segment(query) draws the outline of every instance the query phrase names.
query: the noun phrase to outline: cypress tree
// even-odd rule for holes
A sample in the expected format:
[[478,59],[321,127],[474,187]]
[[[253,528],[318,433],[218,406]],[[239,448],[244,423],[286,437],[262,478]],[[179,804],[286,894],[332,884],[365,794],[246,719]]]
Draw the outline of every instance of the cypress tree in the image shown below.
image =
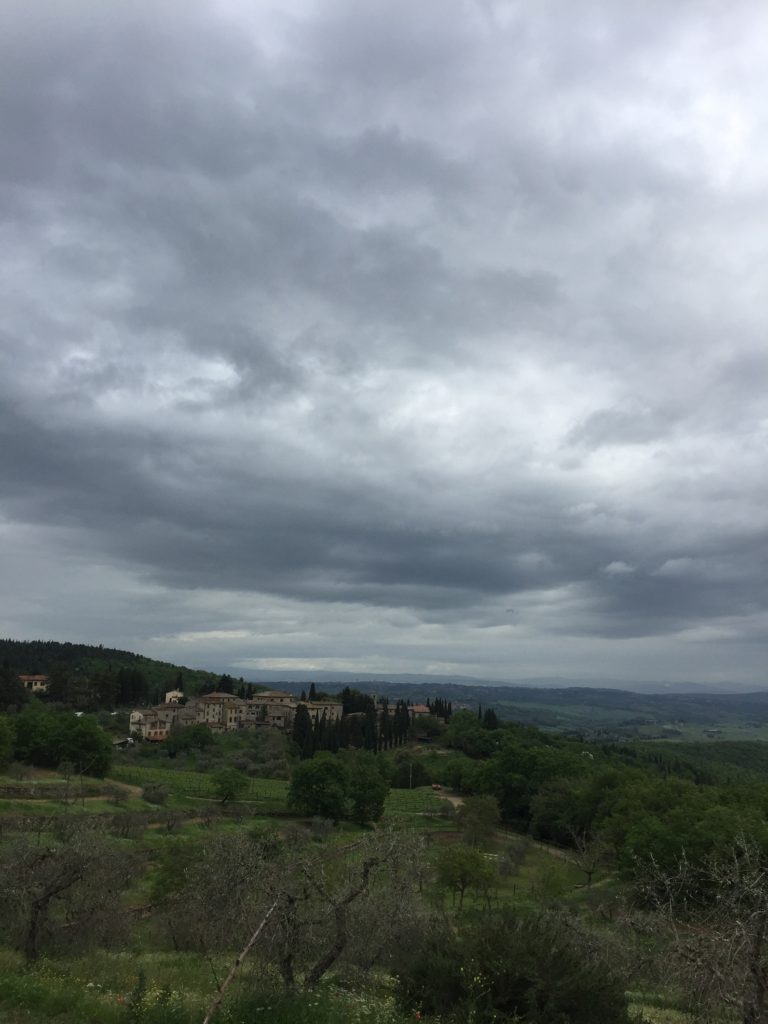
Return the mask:
[[297,706],[292,728],[292,738],[299,750],[302,758],[311,757],[314,752],[313,741],[313,726],[309,712],[305,704],[301,703]]

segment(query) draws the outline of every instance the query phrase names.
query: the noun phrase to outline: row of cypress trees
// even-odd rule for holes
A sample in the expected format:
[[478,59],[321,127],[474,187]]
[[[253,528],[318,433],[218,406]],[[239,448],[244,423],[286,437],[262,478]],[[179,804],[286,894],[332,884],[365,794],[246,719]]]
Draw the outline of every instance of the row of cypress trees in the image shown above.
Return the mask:
[[410,727],[410,714],[406,702],[399,700],[391,713],[387,705],[378,711],[372,698],[368,698],[365,710],[343,714],[341,718],[332,720],[324,713],[313,722],[307,706],[301,702],[293,718],[292,738],[299,750],[303,759],[309,758],[319,751],[337,752],[341,749],[352,748],[364,749],[376,752],[402,745],[406,740]]

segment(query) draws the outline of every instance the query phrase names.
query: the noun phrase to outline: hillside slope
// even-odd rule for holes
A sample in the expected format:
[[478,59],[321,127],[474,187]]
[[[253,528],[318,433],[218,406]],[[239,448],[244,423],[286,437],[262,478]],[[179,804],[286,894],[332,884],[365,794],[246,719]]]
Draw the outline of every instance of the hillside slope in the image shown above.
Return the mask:
[[175,685],[181,675],[185,691],[193,693],[206,684],[216,683],[221,677],[217,674],[206,670],[194,669],[152,659],[135,653],[102,646],[41,640],[27,641],[0,638],[0,664],[7,663],[14,672],[20,674],[49,674],[62,669],[72,674],[91,676],[102,670],[126,668],[139,670],[146,679],[150,688],[169,689]]

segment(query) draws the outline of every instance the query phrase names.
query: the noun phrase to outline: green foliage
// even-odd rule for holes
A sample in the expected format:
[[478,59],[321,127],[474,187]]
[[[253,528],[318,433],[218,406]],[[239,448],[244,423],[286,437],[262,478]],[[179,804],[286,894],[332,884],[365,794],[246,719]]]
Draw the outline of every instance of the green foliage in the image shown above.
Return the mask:
[[391,997],[369,992],[356,993],[340,989],[337,984],[320,988],[309,994],[294,992],[266,992],[242,995],[232,1002],[231,1013],[234,1021],[262,1021],[266,1024],[413,1024],[413,1012],[399,1012]]
[[410,789],[431,784],[432,777],[423,757],[417,755],[410,751],[398,751],[395,757],[390,779],[391,786],[396,789]]
[[121,668],[140,672],[146,682],[146,693],[161,692],[176,687],[180,673],[183,679],[183,688],[188,694],[197,693],[208,682],[218,682],[218,675],[204,670],[195,670],[148,658],[138,654],[102,646],[48,641],[21,641],[0,638],[0,659],[6,660],[14,673],[51,674],[59,669],[69,680],[79,677],[89,680],[100,680],[98,686],[107,687],[107,696],[111,687],[101,677],[111,675],[116,676]]
[[28,696],[17,674],[6,659],[0,667],[0,712],[14,710],[22,706],[28,700]]
[[302,815],[323,817],[337,822],[346,816],[348,785],[347,769],[341,759],[325,751],[311,759],[302,762],[295,767],[291,779],[288,796],[289,807]]
[[212,773],[211,779],[216,797],[224,804],[242,797],[247,792],[249,785],[249,780],[242,772],[232,767],[224,767]]
[[403,1008],[417,1006],[421,1012],[455,1020],[488,1024],[509,1021],[543,1024],[628,1024],[628,1009],[623,984],[612,971],[609,962],[589,935],[569,932],[559,920],[543,917],[521,920],[506,912],[481,917],[456,928],[436,924],[426,935],[416,935],[398,964],[399,997]]
[[190,1024],[195,1018],[186,1005],[181,994],[172,990],[166,985],[157,990],[149,989],[144,971],[140,969],[136,984],[132,991],[124,1000],[125,1019],[132,1024]]
[[459,900],[458,907],[462,909],[466,893],[470,888],[480,892],[486,892],[493,882],[495,875],[493,865],[477,850],[461,844],[453,844],[440,850],[435,862],[437,886],[451,893],[454,899],[458,896]]
[[349,817],[359,825],[380,820],[383,814],[385,802],[389,791],[389,784],[383,773],[386,769],[381,760],[369,751],[360,751],[346,757],[347,778],[347,795],[351,805]]
[[[217,798],[211,774],[166,768],[158,768],[132,764],[117,764],[111,771],[111,777],[128,784],[142,787],[152,784],[163,785],[172,794],[180,797]],[[284,811],[286,804],[287,785],[283,780],[260,778],[247,780],[248,787],[242,796],[260,809]]]
[[486,844],[493,838],[500,821],[500,814],[498,804],[495,798],[491,796],[477,796],[466,798],[463,804],[458,808],[456,819],[459,826],[463,831],[465,840],[469,845],[477,847]]
[[215,745],[215,739],[211,731],[206,725],[200,723],[185,727],[172,728],[170,734],[164,744],[167,755],[172,758],[183,752],[204,751]]
[[[102,1024],[118,1024],[125,1019],[121,1005],[112,998],[110,1005],[106,1005],[98,996],[97,992],[83,989],[68,978],[54,977],[47,973],[34,974],[29,971],[16,970],[11,973],[0,973],[0,1008],[3,1020],[39,1022],[58,1021],[75,1024],[88,1021],[98,1021]],[[18,1009],[21,1015],[8,1017],[7,1013]]]
[[32,702],[12,719],[15,735],[15,755],[18,760],[41,767],[54,768],[63,762],[72,763],[76,772],[101,777],[106,773],[111,763],[112,747],[110,738],[98,725],[97,721],[91,715],[78,717],[71,712],[53,711],[36,702]]
[[302,759],[311,758],[314,752],[313,731],[313,726],[310,714],[305,704],[300,702],[294,716],[292,730],[292,737]]
[[446,745],[453,747],[473,758],[481,758],[490,756],[498,747],[501,739],[500,734],[485,728],[475,715],[467,711],[460,711],[453,714],[445,736]]
[[5,771],[13,759],[14,751],[14,733],[10,721],[5,716],[0,716],[0,772]]
[[360,824],[379,820],[383,815],[386,798],[389,792],[389,783],[386,777],[386,765],[369,751],[350,751],[338,756],[323,751],[310,760],[300,762],[293,771],[288,796],[289,807],[304,815],[327,818],[336,822],[346,817]]

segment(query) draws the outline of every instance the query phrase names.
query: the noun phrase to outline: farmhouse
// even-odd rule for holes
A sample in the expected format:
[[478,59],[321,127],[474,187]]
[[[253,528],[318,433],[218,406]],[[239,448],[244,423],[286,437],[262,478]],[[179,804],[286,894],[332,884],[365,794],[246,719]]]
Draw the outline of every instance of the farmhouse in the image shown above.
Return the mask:
[[414,718],[431,714],[430,708],[424,704],[415,704],[409,705],[408,709],[412,719]]
[[47,692],[49,688],[49,677],[46,675],[20,675],[19,679],[26,690],[34,694]]

